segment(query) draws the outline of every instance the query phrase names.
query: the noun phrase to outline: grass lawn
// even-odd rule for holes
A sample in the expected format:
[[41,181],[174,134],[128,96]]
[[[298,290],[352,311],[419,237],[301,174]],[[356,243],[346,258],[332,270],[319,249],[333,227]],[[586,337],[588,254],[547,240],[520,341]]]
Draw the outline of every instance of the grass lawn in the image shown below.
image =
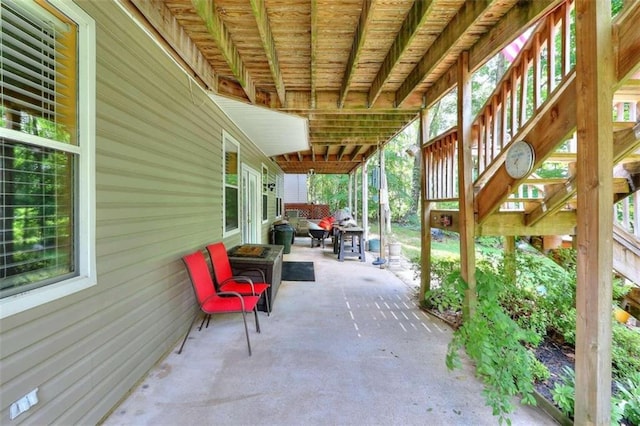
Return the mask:
[[[421,246],[421,236],[420,229],[414,226],[402,225],[396,223],[392,223],[392,236],[387,238],[391,238],[402,244],[402,254],[407,258],[415,262],[420,258]],[[459,258],[459,236],[455,233],[445,233],[443,237],[439,241],[432,237],[431,248],[432,257],[448,257]],[[479,256],[490,253],[502,253],[502,249],[498,247],[489,246],[478,244],[477,247]],[[370,226],[371,233],[379,237],[379,228],[377,222]]]
[[[421,249],[421,236],[420,229],[414,225],[403,225],[392,222],[392,233],[391,237],[387,236],[387,242],[389,238],[402,243],[402,254],[415,263],[419,263]],[[433,258],[450,258],[459,259],[460,248],[459,243],[459,234],[451,232],[444,232],[441,239],[432,238],[431,243],[431,254]],[[480,237],[476,239],[476,255],[478,259],[490,256],[494,257],[503,255],[503,237]],[[539,255],[547,262],[556,266],[554,262],[546,256],[529,246],[528,250]],[[370,232],[377,238],[379,235],[377,223],[372,223],[370,227]]]

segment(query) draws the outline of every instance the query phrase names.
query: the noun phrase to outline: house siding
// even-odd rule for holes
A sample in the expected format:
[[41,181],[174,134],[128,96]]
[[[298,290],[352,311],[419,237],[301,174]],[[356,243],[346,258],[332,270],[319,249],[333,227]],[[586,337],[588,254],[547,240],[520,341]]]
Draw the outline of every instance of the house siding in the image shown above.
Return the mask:
[[[4,319],[0,325],[0,423],[9,424],[9,405],[37,387],[39,402],[10,424],[95,424],[111,411],[162,357],[172,350],[184,335],[196,308],[192,290],[180,258],[185,254],[222,239],[222,133],[224,129],[240,143],[241,161],[261,172],[261,163],[269,167],[270,180],[281,172],[219,109],[207,96],[113,1],[81,1],[80,6],[96,20],[97,55],[96,138],[96,244],[98,284],[88,289]],[[275,192],[269,192],[269,221],[262,226],[263,242],[267,240],[269,224],[275,216]],[[238,234],[224,240],[228,247],[240,243]]]

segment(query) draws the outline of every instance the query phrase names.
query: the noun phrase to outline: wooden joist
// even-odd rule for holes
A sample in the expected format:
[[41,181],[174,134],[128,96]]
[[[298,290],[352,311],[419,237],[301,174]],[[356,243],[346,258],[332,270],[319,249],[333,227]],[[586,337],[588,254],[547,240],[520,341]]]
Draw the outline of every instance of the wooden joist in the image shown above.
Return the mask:
[[357,66],[358,66],[360,55],[361,54],[369,25],[371,17],[370,13],[371,7],[371,0],[364,0],[362,9],[355,33],[344,76],[342,82],[338,102],[338,107],[343,108],[349,88]]
[[395,99],[395,105],[402,105],[409,96],[428,74],[440,63],[441,59],[454,49],[465,32],[472,26],[479,25],[484,17],[484,13],[491,2],[488,0],[477,0],[472,2],[465,2],[463,6],[458,13],[454,22],[454,25],[450,25],[445,28],[414,69],[404,81],[396,92]]
[[435,5],[433,1],[415,1],[412,7],[404,21],[400,30],[396,36],[371,85],[368,95],[368,100],[369,106],[375,104],[382,90],[383,86],[389,78],[393,69],[395,68],[403,54],[410,44],[417,32],[421,27],[428,14]]
[[234,43],[229,32],[215,7],[214,1],[204,0],[192,0],[197,13],[204,22],[209,33],[219,47],[223,55],[234,75],[243,89],[247,97],[252,103],[256,103],[256,88],[252,77],[249,72]]
[[267,11],[264,0],[250,0],[251,6],[254,14],[261,39],[263,48],[266,54],[280,104],[284,106],[286,105],[285,87],[279,62],[278,55],[276,48],[275,43],[269,22]]

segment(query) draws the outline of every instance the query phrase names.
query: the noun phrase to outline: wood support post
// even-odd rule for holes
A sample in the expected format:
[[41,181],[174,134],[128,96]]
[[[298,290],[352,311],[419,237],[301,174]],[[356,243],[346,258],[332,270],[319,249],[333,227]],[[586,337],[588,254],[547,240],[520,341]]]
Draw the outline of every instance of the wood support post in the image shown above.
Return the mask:
[[352,217],[353,217],[353,210],[354,212],[353,205],[353,180],[354,174],[355,173],[351,172],[348,175],[348,196],[347,205],[349,209],[349,211]]
[[426,161],[427,157],[423,151],[423,146],[426,140],[428,140],[429,118],[428,114],[423,108],[420,113],[419,130],[420,170],[420,191],[421,223],[421,275],[419,299],[421,306],[425,298],[425,294],[431,287],[431,240],[430,213],[434,203],[427,200],[426,193]]
[[364,239],[368,241],[368,227],[369,229],[368,220],[368,178],[367,161],[363,162],[361,167],[362,175],[362,217],[361,215],[362,226],[364,230]]
[[358,222],[358,204],[359,200],[358,193],[358,175],[357,170],[353,172],[352,171],[353,179],[353,208],[351,211],[352,216],[355,221]]
[[612,203],[613,180],[611,167],[613,159],[612,92],[614,72],[614,60],[612,43],[611,5],[609,0],[576,0],[576,81],[578,150],[577,155],[577,235],[578,251],[576,308],[577,312],[576,337],[576,368],[575,425],[610,425],[611,393],[612,283],[612,234],[613,230]]
[[477,301],[475,269],[475,230],[474,197],[472,170],[473,165],[471,147],[472,121],[471,86],[471,75],[469,67],[469,51],[463,51],[458,58],[457,72],[458,150],[459,209],[460,255],[461,276],[468,285],[463,307],[463,316],[468,317],[474,314]]
[[[379,164],[380,176],[379,180],[380,184],[379,195],[379,224],[380,246],[379,257],[382,261],[386,259],[385,253],[386,239],[386,215],[385,206],[388,206],[388,191],[386,183],[385,156],[383,147],[379,145]],[[386,269],[386,264],[382,262],[380,269]]]

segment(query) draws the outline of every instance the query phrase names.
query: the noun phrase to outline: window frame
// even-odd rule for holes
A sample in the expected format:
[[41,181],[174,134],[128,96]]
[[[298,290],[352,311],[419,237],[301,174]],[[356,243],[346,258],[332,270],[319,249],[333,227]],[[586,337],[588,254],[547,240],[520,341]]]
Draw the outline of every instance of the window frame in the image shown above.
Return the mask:
[[95,99],[96,87],[96,36],[95,21],[76,4],[62,0],[49,0],[49,4],[78,25],[78,45],[77,49],[78,75],[77,97],[78,143],[74,145],[62,143],[10,129],[0,127],[0,136],[19,142],[46,147],[71,153],[76,157],[77,165],[75,179],[77,183],[75,210],[77,225],[74,254],[78,260],[76,276],[0,299],[0,320],[84,290],[97,284],[95,237],[95,171],[96,105]]
[[275,216],[277,220],[283,217],[283,212],[284,208],[283,204],[284,186],[284,175],[279,173],[276,177],[276,209]]
[[[223,238],[241,233],[241,225],[240,221],[241,217],[241,178],[240,169],[241,165],[240,160],[240,143],[227,132],[228,131],[223,130],[222,145],[222,222]],[[236,196],[237,216],[238,226],[232,230],[227,230],[226,216],[227,204],[226,188],[233,185],[227,185],[226,178],[226,152],[227,144],[233,144],[236,148],[237,155],[236,158],[236,166],[238,181],[235,186],[236,190]]]
[[261,163],[261,167],[262,173],[261,175],[262,179],[262,190],[261,203],[262,213],[261,211],[262,224],[267,223],[269,218],[268,211],[269,199],[268,195],[269,189],[268,184],[269,186],[269,171],[267,166],[263,163]]

